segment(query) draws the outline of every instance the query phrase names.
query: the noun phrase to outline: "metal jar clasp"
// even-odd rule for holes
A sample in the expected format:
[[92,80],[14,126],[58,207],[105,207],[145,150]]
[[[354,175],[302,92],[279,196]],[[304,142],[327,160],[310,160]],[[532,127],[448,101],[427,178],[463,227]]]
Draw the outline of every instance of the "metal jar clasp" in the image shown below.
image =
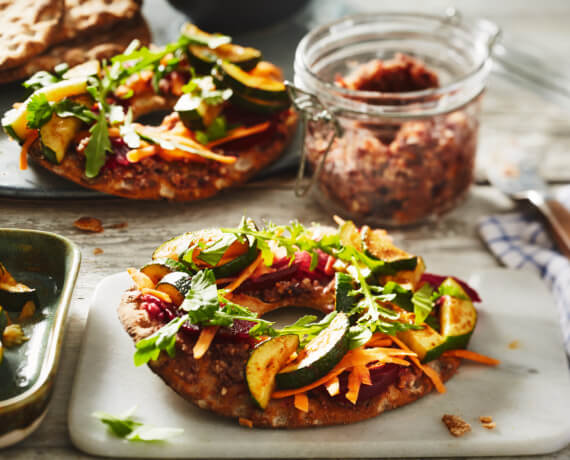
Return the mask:
[[[333,143],[336,138],[342,136],[342,128],[337,118],[332,110],[326,107],[324,103],[315,95],[299,88],[287,80],[285,83],[290,97],[295,108],[300,114],[302,121],[302,137],[301,156],[295,186],[295,196],[302,197],[306,195],[317,180],[321,172],[327,156]],[[307,158],[307,147],[306,142],[308,126],[308,122],[320,123],[328,127],[331,131],[326,147],[311,177],[305,179],[305,173]]]

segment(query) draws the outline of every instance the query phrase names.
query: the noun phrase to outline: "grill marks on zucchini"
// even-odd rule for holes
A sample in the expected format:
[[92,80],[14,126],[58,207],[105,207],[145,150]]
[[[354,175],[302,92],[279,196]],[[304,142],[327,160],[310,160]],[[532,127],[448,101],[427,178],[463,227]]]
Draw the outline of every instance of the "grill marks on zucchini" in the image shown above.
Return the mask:
[[251,395],[254,401],[261,409],[265,409],[270,401],[271,395],[275,387],[275,377],[280,369],[285,365],[293,353],[297,351],[300,342],[298,335],[283,335],[269,340],[256,347],[251,354],[247,362],[245,372],[246,381]]
[[222,61],[217,68],[216,76],[225,85],[233,89],[238,93],[246,97],[256,98],[268,101],[281,101],[288,102],[289,99],[286,87],[283,82],[270,77],[255,75],[246,72],[236,65],[226,61]]
[[299,388],[307,385],[325,376],[344,356],[347,352],[349,347],[349,318],[342,312],[337,314],[328,327],[320,332],[314,339],[310,341],[300,353],[299,358],[278,373],[275,379],[277,388],[281,390]]

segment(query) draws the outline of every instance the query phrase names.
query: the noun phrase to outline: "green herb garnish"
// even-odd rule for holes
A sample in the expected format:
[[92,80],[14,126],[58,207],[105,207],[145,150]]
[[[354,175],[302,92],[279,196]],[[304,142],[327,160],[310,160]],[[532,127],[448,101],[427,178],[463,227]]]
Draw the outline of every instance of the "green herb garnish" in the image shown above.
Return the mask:
[[99,411],[92,414],[92,415],[106,425],[115,436],[131,441],[157,442],[166,440],[174,436],[182,434],[184,430],[177,428],[156,427],[139,422],[133,419],[133,415],[135,407],[122,414],[117,416],[104,412]]

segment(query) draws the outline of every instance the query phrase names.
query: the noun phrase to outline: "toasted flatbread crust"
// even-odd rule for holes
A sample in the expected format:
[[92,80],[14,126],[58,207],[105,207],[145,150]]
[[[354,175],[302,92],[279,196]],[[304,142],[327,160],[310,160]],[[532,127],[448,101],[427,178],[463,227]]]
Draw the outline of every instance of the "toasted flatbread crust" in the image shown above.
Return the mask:
[[[295,428],[353,423],[373,417],[381,413],[410,403],[424,396],[433,390],[433,383],[417,369],[410,367],[409,372],[402,373],[396,382],[388,386],[385,391],[370,399],[353,404],[340,398],[331,398],[325,393],[314,391],[310,393],[309,411],[305,413],[295,408],[291,397],[280,399],[272,399],[265,410],[257,409],[249,394],[244,374],[245,365],[251,350],[251,345],[247,343],[218,343],[216,339],[202,358],[198,360],[193,359],[192,349],[196,339],[178,333],[175,358],[170,358],[163,352],[158,360],[149,362],[149,367],[182,397],[200,407],[228,417],[250,419],[255,427],[284,428]],[[119,319],[135,343],[148,336],[160,328],[162,324],[150,320],[145,310],[140,309],[139,292],[133,289],[125,293],[118,308]],[[459,366],[459,360],[455,358],[441,358],[428,363],[445,382],[454,374]]]
[[150,29],[141,14],[137,14],[132,19],[116,24],[112,29],[94,32],[86,36],[80,36],[71,41],[50,47],[42,53],[29,59],[21,65],[7,69],[0,69],[0,84],[20,80],[28,77],[41,70],[50,71],[58,64],[65,62],[71,67],[93,59],[101,60],[110,58],[115,55],[123,52],[132,40],[137,39],[145,46],[149,44],[151,39]]
[[87,179],[84,175],[85,164],[84,156],[69,150],[61,164],[52,164],[41,153],[41,145],[39,140],[32,145],[29,153],[31,158],[45,168],[82,186],[110,194],[132,199],[147,200],[166,199],[176,201],[189,201],[207,198],[224,189],[244,183],[261,170],[279,158],[290,141],[296,127],[297,115],[293,110],[286,110],[273,123],[273,135],[265,137],[258,143],[242,149],[234,149],[222,146],[217,151],[238,156],[238,160],[232,166],[209,160],[203,163],[175,161],[169,162],[153,157],[143,160],[139,163],[113,169],[103,169],[95,179]]

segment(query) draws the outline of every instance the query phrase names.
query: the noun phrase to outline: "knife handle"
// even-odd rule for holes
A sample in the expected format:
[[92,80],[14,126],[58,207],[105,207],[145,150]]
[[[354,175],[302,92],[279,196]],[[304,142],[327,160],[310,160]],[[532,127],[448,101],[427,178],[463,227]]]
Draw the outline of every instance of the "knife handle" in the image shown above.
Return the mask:
[[546,199],[543,206],[540,206],[539,209],[547,220],[555,240],[560,250],[566,257],[570,258],[570,212],[563,204],[556,200],[552,199]]

